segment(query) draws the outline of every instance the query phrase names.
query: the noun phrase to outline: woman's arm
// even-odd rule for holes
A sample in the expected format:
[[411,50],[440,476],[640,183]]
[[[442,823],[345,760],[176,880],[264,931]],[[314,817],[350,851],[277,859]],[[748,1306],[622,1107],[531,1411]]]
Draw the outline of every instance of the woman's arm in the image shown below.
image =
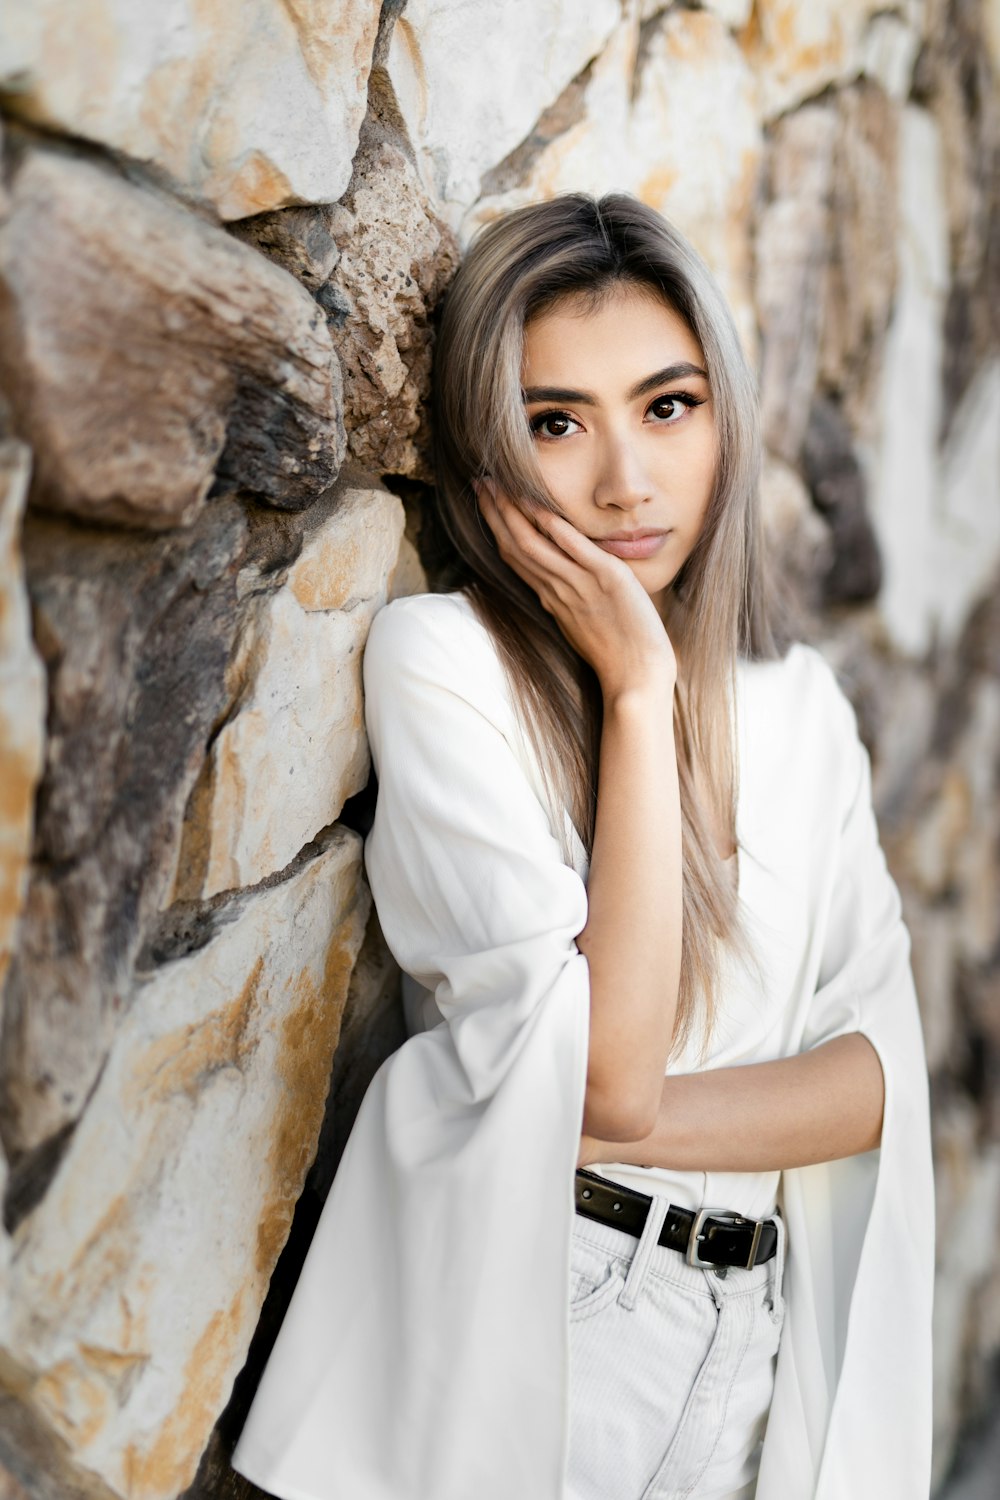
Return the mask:
[[664,1077],[657,1122],[651,1132],[638,1140],[612,1142],[583,1134],[578,1165],[612,1162],[710,1172],[756,1172],[798,1167],[866,1152],[880,1143],[885,1083],[876,1050],[862,1033],[842,1035],[791,1058]]
[[633,1140],[653,1127],[674,1027],[680,972],[682,917],[681,814],[673,728],[673,701],[677,672],[672,645],[652,601],[624,562],[610,555],[560,517],[538,510],[532,521],[500,491],[483,486],[483,513],[494,532],[501,555],[534,589],[578,653],[592,665],[601,686],[604,710],[598,769],[597,809],[587,888],[589,917],[575,942],[589,964],[591,1025],[583,1128],[608,1140]]
[[588,959],[591,987],[590,1035],[584,1129],[612,1140],[632,1140],[650,1130],[662,1109],[660,1093],[673,1030],[679,983],[682,921],[681,822],[672,715],[673,685],[667,679],[642,690],[604,697],[595,833],[588,877],[588,918],[576,944]]

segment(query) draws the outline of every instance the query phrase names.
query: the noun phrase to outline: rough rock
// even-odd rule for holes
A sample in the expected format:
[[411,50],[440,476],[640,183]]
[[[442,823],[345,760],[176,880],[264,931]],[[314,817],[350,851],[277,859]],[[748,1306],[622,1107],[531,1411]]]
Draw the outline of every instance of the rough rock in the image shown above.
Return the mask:
[[337,828],[291,878],[214,910],[194,952],[180,947],[139,985],[81,1123],[44,1202],[21,1225],[0,1324],[5,1366],[16,1368],[33,1406],[84,1468],[100,1476],[118,1495],[170,1500],[188,1483],[241,1365],[316,1144],[349,978],[363,937],[370,899],[361,879],[361,838],[351,830]]
[[402,503],[384,490],[347,488],[335,491],[310,512],[299,552],[279,588],[269,588],[257,564],[243,568],[240,591],[253,599],[253,608],[244,615],[238,652],[228,676],[234,709],[213,738],[211,751],[189,806],[173,899],[193,899],[252,884],[285,867],[305,844],[340,815],[346,799],[364,787],[371,764],[364,730],[361,667],[364,644],[373,615],[387,599],[387,582],[395,566],[404,524]]
[[288,203],[335,201],[346,187],[366,102],[366,86],[380,10],[373,0],[340,0],[336,6],[274,0],[216,0],[197,6],[178,0],[132,10],[107,0],[7,0],[0,15],[0,91],[5,107],[30,121],[112,147],[163,172],[179,188],[213,204],[223,219],[238,218]]
[[30,451],[23,445],[9,440],[0,444],[0,744],[2,748],[2,816],[0,820],[0,999],[17,936],[18,922],[26,895],[34,816],[34,798],[44,761],[46,694],[44,669],[32,639],[29,603],[23,575],[20,530],[30,473]]
[[338,364],[321,309],[294,280],[220,230],[164,197],[127,183],[117,172],[72,153],[28,148],[15,162],[9,217],[0,229],[0,279],[8,295],[0,309],[0,362],[19,429],[37,449],[31,499],[39,506],[105,522],[160,528],[190,523],[204,502],[218,469],[219,482],[240,486],[276,505],[301,509],[335,478],[344,452]]
[[424,184],[453,228],[479,192],[481,177],[527,135],[538,116],[601,49],[620,18],[619,0],[587,0],[586,4],[569,7],[554,0],[509,0],[501,7],[478,0],[457,7],[451,0],[409,0],[393,31],[385,66],[405,125],[416,151]]
[[84,529],[63,521],[29,516],[23,544],[37,640],[49,674],[48,736],[45,771],[38,793],[33,870],[21,920],[20,943],[8,974],[0,1055],[0,1128],[14,1166],[5,1209],[10,1223],[43,1192],[102,1066],[116,1022],[127,1007],[129,976],[145,925],[159,911],[173,878],[185,804],[199,771],[211,729],[228,706],[225,673],[237,627],[236,566],[246,542],[246,523],[238,504],[220,499],[190,527],[163,538]]
[[363,138],[350,190],[335,210],[334,231],[340,255],[336,270],[316,295],[330,317],[332,335],[342,363],[344,375],[344,413],[351,457],[378,473],[430,477],[426,415],[432,347],[431,315],[459,260],[456,238],[429,206],[412,165],[397,143],[375,131]]

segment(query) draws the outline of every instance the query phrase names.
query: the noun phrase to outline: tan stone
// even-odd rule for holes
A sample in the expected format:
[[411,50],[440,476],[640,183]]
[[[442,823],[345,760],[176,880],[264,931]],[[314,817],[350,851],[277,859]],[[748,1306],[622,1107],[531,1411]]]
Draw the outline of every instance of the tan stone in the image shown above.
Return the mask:
[[521,148],[484,179],[485,197],[466,215],[460,230],[466,242],[480,225],[515,206],[566,191],[631,191],[662,213],[690,237],[719,280],[750,358],[756,360],[756,320],[751,297],[751,220],[762,147],[754,78],[728,28],[715,14],[676,9],[651,22],[640,41],[637,15],[628,13],[588,73],[572,84]]
[[380,10],[371,0],[340,0],[334,7],[311,0],[215,0],[195,6],[181,0],[130,8],[105,0],[8,0],[0,13],[0,84],[7,106],[29,120],[112,147],[168,173],[177,186],[213,203],[223,219],[238,218],[290,203],[334,201],[346,188],[366,102],[366,86]]
[[163,963],[141,983],[67,1154],[44,1202],[22,1223],[0,1313],[0,1343],[30,1379],[30,1400],[82,1466],[101,1476],[119,1495],[170,1500],[191,1481],[201,1453],[242,1362],[316,1144],[350,974],[364,934],[370,901],[361,878],[361,838],[343,827],[329,834],[321,851],[287,880],[239,899],[209,916],[208,941]]
[[810,0],[807,5],[798,0],[757,0],[749,20],[741,35],[742,45],[758,79],[765,118],[772,119],[832,84],[848,79],[859,71],[863,63],[865,34],[870,18],[885,7],[877,0]]
[[[253,884],[285,867],[309,840],[338,817],[346,799],[364,787],[371,764],[364,729],[361,669],[364,644],[373,614],[387,600],[389,579],[395,566],[404,524],[402,503],[386,491],[346,488],[322,508],[281,588],[263,596],[244,630],[240,654],[231,671],[239,680],[238,707],[214,739],[203,785],[189,810],[174,897],[190,899]],[[247,576],[245,590],[261,586]]]
[[109,168],[61,152],[29,150],[13,177],[11,214],[0,230],[0,279],[9,294],[0,305],[0,361],[6,366],[18,426],[36,450],[32,501],[86,518],[159,528],[192,522],[217,474],[278,505],[300,508],[334,480],[343,456],[339,369],[322,310],[294,280],[225,233],[165,198],[133,186]]
[[0,443],[0,993],[1,997],[25,899],[34,820],[34,795],[43,768],[46,706],[46,681],[44,667],[33,642],[29,603],[24,581],[19,530],[30,476],[30,452],[24,445],[11,441]]
[[756,319],[751,298],[752,218],[762,154],[762,139],[755,82],[729,30],[717,17],[706,12],[679,10],[668,12],[659,29],[649,41],[637,86],[628,139],[637,195],[666,216],[689,236],[716,276],[735,319],[740,338],[752,363],[757,363]]
[[755,297],[761,332],[761,413],[766,443],[776,453],[794,464],[802,448],[816,384],[822,298],[829,240],[829,196],[837,118],[831,106],[820,104],[798,109],[774,126],[768,163],[769,199],[760,216],[756,249]]
[[876,440],[880,421],[879,384],[886,337],[895,296],[897,249],[894,214],[887,226],[887,204],[895,204],[898,193],[898,147],[901,110],[881,89],[863,85],[841,89],[837,95],[827,229],[826,268],[820,291],[822,302],[818,371],[822,386],[837,392],[853,432],[866,443]]

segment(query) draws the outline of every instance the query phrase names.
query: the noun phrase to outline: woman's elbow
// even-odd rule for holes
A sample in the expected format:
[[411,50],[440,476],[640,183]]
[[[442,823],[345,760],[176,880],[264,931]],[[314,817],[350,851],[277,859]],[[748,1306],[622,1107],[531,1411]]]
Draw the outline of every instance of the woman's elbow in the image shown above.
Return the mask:
[[659,1105],[659,1098],[645,1098],[638,1089],[603,1091],[596,1085],[588,1084],[585,1103],[583,1129],[585,1134],[607,1142],[634,1142],[644,1139],[652,1133],[655,1127]]

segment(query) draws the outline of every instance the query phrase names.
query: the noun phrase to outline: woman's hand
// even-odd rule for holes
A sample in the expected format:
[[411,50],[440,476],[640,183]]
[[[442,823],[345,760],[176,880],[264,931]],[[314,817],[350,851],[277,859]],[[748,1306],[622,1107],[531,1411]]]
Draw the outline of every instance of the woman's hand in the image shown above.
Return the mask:
[[607,552],[563,518],[536,505],[531,518],[489,480],[477,486],[481,511],[495,538],[500,556],[537,594],[543,608],[553,616],[571,645],[594,669],[606,699],[623,692],[676,681],[676,660],[667,632],[652,601],[625,561]]

